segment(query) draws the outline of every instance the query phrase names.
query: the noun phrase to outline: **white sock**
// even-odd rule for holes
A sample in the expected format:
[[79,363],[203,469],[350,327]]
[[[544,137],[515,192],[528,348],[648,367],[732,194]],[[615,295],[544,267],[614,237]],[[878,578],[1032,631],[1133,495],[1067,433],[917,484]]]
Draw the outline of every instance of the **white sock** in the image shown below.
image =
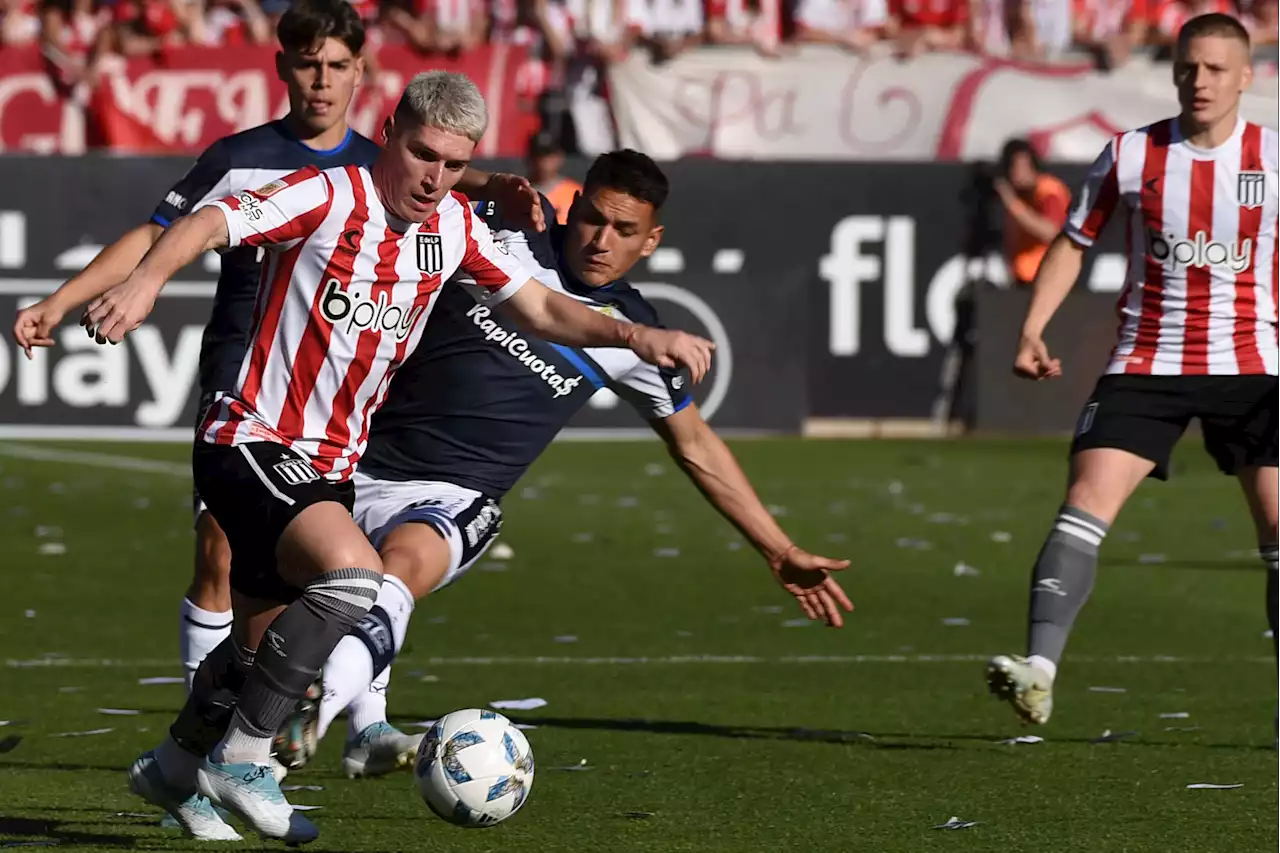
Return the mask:
[[222,764],[252,763],[263,765],[269,764],[273,736],[259,736],[248,729],[241,714],[237,710],[225,736],[212,750],[209,757],[211,762]]
[[203,757],[192,754],[177,744],[171,736],[167,736],[154,751],[161,774],[172,785],[183,790],[193,789],[196,785],[196,774],[203,761]]
[[348,738],[352,739],[371,725],[387,721],[387,698],[386,693],[390,679],[391,666],[387,666],[372,681],[368,689],[356,697],[350,704],[348,710]]
[[[341,639],[323,668],[324,695],[321,702],[317,733],[323,737],[329,726],[340,713],[355,701],[369,693],[375,683],[374,660],[368,645],[357,632],[371,630],[379,635],[370,639],[379,644],[385,643],[388,628],[395,655],[402,647],[414,605],[413,595],[400,579],[386,575],[373,608],[352,633]],[[386,682],[382,681],[380,692],[382,707],[379,719],[385,718],[385,698]]]
[[1052,682],[1056,677],[1057,664],[1050,659],[1037,655],[1032,655],[1027,660],[1030,665],[1044,671],[1049,677]]
[[187,693],[190,693],[193,678],[202,660],[230,634],[233,616],[232,611],[219,612],[207,611],[195,605],[185,597],[180,606],[180,618],[179,633],[180,655],[185,677]]

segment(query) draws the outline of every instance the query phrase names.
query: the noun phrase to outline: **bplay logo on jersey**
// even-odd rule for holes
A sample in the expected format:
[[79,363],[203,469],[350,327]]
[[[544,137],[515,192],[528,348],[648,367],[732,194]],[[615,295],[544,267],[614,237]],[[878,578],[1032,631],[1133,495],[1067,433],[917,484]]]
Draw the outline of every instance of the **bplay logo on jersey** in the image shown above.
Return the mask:
[[497,344],[532,372],[539,375],[553,390],[553,397],[558,398],[571,394],[583,380],[582,375],[568,376],[560,374],[556,365],[539,357],[530,347],[529,342],[514,332],[504,328],[489,316],[493,313],[490,308],[477,304],[468,311],[467,315],[485,336],[486,340]]
[[1246,239],[1241,242],[1225,243],[1211,240],[1204,231],[1198,231],[1192,239],[1180,239],[1174,234],[1158,234],[1148,231],[1148,244],[1150,256],[1167,268],[1228,266],[1236,274],[1246,272],[1252,264],[1252,239]]
[[388,292],[379,292],[376,301],[357,293],[349,293],[340,281],[331,277],[326,283],[320,306],[322,315],[337,328],[343,325],[343,330],[348,333],[368,330],[393,333],[396,340],[401,341],[406,339],[425,310],[425,306],[417,305],[407,314],[402,307],[388,303]]

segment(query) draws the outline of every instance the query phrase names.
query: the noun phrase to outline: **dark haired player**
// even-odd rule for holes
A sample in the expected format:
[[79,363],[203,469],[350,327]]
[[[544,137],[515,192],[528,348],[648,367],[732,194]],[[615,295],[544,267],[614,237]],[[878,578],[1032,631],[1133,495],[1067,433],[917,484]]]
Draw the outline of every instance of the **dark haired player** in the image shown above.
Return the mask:
[[1063,232],[1054,240],[1038,272],[1015,364],[1017,374],[1037,380],[1060,375],[1060,362],[1049,355],[1042,332],[1080,274],[1084,254],[1116,209],[1127,209],[1130,252],[1128,283],[1118,305],[1123,325],[1109,365],[1080,417],[1073,445],[1067,496],[1035,565],[1031,589],[1027,656],[998,656],[987,665],[990,691],[1009,702],[1022,720],[1043,725],[1051,717],[1053,680],[1074,619],[1092,591],[1101,543],[1126,501],[1145,478],[1167,479],[1171,451],[1192,418],[1201,420],[1206,448],[1224,474],[1238,478],[1251,512],[1267,573],[1266,610],[1273,633],[1277,622],[1277,370],[1277,133],[1239,118],[1239,101],[1252,79],[1249,36],[1237,19],[1217,12],[1192,18],[1179,32],[1173,68],[1181,109],[1179,116],[1116,136],[1093,165]]
[[[376,605],[339,644],[324,667],[319,734],[346,708],[350,725],[343,761],[344,772],[353,777],[378,775],[408,764],[421,738],[400,733],[386,722],[386,693],[390,664],[401,647],[415,601],[460,577],[484,552],[501,526],[499,502],[588,399],[601,387],[611,387],[648,420],[694,485],[754,545],[784,588],[798,600],[806,615],[839,628],[851,603],[828,571],[844,569],[849,563],[813,555],[796,546],[765,509],[728,448],[700,416],[684,373],[645,364],[628,351],[568,348],[537,339],[463,288],[444,288],[418,348],[392,381],[387,399],[373,418],[368,448],[353,479],[356,486],[355,518],[380,552],[386,574]],[[493,205],[479,205],[499,240],[542,282],[616,318],[656,325],[655,309],[624,278],[634,264],[657,249],[663,230],[659,215],[668,193],[667,177],[648,156],[629,150],[602,155],[592,166],[564,226],[557,226],[549,202],[542,200],[549,233],[516,230],[504,223]],[[306,759],[310,737],[294,738],[295,751],[280,758],[297,766]],[[294,718],[293,728],[304,729],[310,722]]]

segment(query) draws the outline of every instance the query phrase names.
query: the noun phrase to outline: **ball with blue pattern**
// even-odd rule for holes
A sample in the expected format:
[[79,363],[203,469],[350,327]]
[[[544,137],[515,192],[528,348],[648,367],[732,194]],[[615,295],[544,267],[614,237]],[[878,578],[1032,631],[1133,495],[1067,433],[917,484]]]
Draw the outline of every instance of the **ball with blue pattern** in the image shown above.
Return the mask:
[[466,827],[483,827],[495,825],[518,811],[527,799],[534,778],[534,760],[527,738],[506,717],[492,710],[468,709],[450,713],[435,723],[425,736],[419,749],[414,771],[419,792],[430,809],[445,821]]

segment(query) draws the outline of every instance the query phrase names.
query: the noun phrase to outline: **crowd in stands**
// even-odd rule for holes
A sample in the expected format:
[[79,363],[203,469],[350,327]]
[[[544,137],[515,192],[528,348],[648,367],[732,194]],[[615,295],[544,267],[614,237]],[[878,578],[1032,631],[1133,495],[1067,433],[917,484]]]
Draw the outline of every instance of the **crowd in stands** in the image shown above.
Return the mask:
[[[549,79],[525,81],[530,89],[552,90],[571,64],[614,62],[639,49],[661,62],[697,45],[746,45],[767,56],[783,55],[801,43],[821,43],[856,52],[892,52],[907,58],[928,51],[969,51],[1030,61],[1050,61],[1090,55],[1105,69],[1120,66],[1135,52],[1165,53],[1182,21],[1206,11],[1229,11],[1245,21],[1263,51],[1277,41],[1277,0],[1190,0],[354,0],[371,33],[370,50],[398,41],[426,54],[466,51],[486,41],[524,44],[542,61],[529,67]],[[103,56],[135,56],[184,48],[273,43],[274,23],[290,0],[0,0],[0,51],[17,46],[38,46],[64,82],[75,83]]]

